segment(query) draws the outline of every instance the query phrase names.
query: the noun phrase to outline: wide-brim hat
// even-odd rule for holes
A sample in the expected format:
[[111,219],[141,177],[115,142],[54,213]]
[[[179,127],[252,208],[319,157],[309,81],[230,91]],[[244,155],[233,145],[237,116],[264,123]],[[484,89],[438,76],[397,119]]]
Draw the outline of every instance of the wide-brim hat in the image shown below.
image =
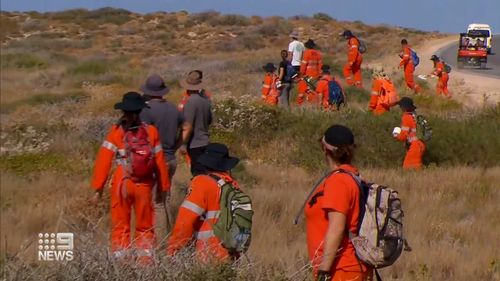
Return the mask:
[[161,97],[165,95],[169,92],[170,89],[166,86],[164,81],[159,75],[155,74],[154,74],[150,76],[149,76],[146,81],[140,88],[142,92],[146,95],[150,96]]
[[203,76],[203,72],[199,70],[194,70],[190,72],[189,72],[186,78],[180,81],[180,85],[187,90],[190,90],[195,91],[200,90],[204,88]]
[[114,105],[114,109],[117,109],[130,112],[139,111],[146,107],[147,107],[146,101],[145,100],[139,93],[135,92],[129,92],[125,94],[124,94],[122,98],[122,101],[117,103]]
[[224,144],[216,143],[210,143],[206,148],[204,153],[198,158],[197,162],[202,165],[212,170],[217,171],[228,171],[234,168],[238,163],[239,159],[235,157],[230,157],[228,149]]
[[436,55],[432,55],[430,59],[430,60],[434,61],[438,61],[439,59],[440,58]]
[[262,68],[267,72],[274,72],[276,70],[276,66],[272,63],[269,63],[265,64]]
[[398,103],[398,105],[402,108],[407,109],[412,111],[416,109],[416,107],[412,99],[408,97],[402,97]]
[[305,47],[309,49],[311,49],[317,46],[315,42],[311,39],[308,39],[304,44]]
[[296,31],[294,31],[290,33],[289,36],[291,38],[299,38],[299,33]]
[[345,30],[339,34],[340,36],[347,37],[352,37],[353,35],[351,31],[349,30]]

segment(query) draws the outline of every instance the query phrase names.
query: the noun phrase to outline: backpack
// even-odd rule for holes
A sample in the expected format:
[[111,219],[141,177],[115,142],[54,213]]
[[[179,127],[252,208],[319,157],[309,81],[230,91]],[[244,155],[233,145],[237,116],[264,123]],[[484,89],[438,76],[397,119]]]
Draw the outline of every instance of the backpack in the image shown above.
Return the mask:
[[432,136],[433,133],[432,128],[429,123],[423,115],[414,115],[415,120],[417,125],[417,138],[425,142],[427,142],[431,140]]
[[221,189],[220,196],[220,215],[217,220],[217,221],[212,227],[215,235],[222,243],[231,255],[237,255],[240,253],[245,253],[249,248],[251,240],[251,233],[253,212],[251,200],[249,196],[229,183],[225,182],[222,178],[212,174],[209,175],[215,180]]
[[403,219],[404,213],[402,209],[401,201],[398,195],[397,191],[381,185],[364,182],[357,176],[345,171],[339,171],[351,175],[355,180],[361,192],[360,201],[360,220],[358,224],[359,232],[357,236],[349,231],[348,235],[355,249],[358,260],[376,269],[386,267],[392,265],[399,257],[403,250],[412,251],[403,235]]
[[388,105],[389,107],[393,106],[397,104],[399,100],[399,96],[393,83],[390,81],[384,79],[382,82],[382,87],[384,91],[384,93],[382,96],[382,103]]
[[298,74],[297,70],[294,68],[290,62],[287,62],[286,69],[286,74],[283,79],[285,83],[286,82],[291,82]]
[[140,181],[144,179],[149,179],[153,178],[154,166],[155,168],[153,150],[149,138],[146,125],[142,124],[141,126],[133,127],[125,131],[123,138],[123,142],[125,147],[125,153],[120,155],[125,165],[125,170],[129,178],[134,181]]
[[358,51],[362,54],[366,52],[367,50],[366,44],[361,39],[357,38],[359,42]]
[[415,67],[419,65],[420,60],[416,52],[412,49],[410,49],[411,53],[411,57],[414,65]]
[[443,61],[444,67],[444,69],[446,73],[450,73],[452,71],[452,67],[450,65]]
[[340,105],[345,103],[344,97],[344,93],[342,88],[338,83],[337,81],[333,80],[329,81],[328,82],[328,101],[329,105],[334,105],[338,108]]

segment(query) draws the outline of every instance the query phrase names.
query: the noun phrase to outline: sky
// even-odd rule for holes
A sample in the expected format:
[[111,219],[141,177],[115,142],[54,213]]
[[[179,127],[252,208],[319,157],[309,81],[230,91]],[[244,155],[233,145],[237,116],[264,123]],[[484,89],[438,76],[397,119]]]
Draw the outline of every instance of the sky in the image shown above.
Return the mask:
[[83,8],[94,9],[104,7],[111,7],[122,8],[132,11],[142,13],[161,11],[171,12],[185,10],[191,13],[214,10],[224,13],[232,13],[246,15],[272,16],[277,15],[286,17],[296,15],[312,15],[318,12],[326,13],[337,19],[351,21],[358,20],[370,24],[386,24],[414,28],[429,31],[437,31],[453,33],[465,32],[467,25],[473,22],[490,24],[494,33],[500,33],[500,0],[238,0],[100,0],[1,0],[1,9],[7,11],[57,11],[74,8]]

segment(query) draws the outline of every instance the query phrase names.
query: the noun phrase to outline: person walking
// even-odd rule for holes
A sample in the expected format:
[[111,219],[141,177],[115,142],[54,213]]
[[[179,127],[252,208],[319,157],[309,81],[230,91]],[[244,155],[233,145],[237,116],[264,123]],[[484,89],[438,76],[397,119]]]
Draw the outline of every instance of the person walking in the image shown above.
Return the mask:
[[187,94],[189,97],[183,109],[183,120],[181,142],[179,150],[183,155],[188,155],[191,163],[191,172],[193,176],[195,176],[204,172],[204,167],[199,164],[197,160],[204,152],[209,142],[209,127],[212,122],[212,108],[211,103],[205,94],[203,78],[203,73],[199,70],[194,70],[188,73],[186,78],[180,81],[181,86],[185,89]]
[[321,69],[323,64],[322,59],[321,53],[315,49],[317,46],[313,40],[311,38],[303,45],[307,48],[303,54],[303,57],[300,69],[300,73],[302,77],[307,77],[315,81],[317,81],[321,75]]
[[414,104],[412,99],[407,97],[402,97],[398,104],[403,112],[402,118],[401,127],[395,127],[393,131],[393,136],[396,140],[401,141],[406,143],[407,151],[403,163],[403,169],[421,169],[423,164],[422,158],[426,148],[425,143],[417,137],[417,122],[416,107]]
[[404,75],[407,87],[412,90],[416,93],[419,93],[421,90],[419,85],[415,82],[414,77],[415,66],[415,62],[413,61],[412,50],[408,43],[407,39],[402,39],[401,41],[402,51],[401,56],[401,60],[399,66],[399,67],[404,69]]
[[303,54],[304,50],[305,52],[305,47],[303,43],[299,41],[299,33],[296,31],[294,31],[289,35],[292,40],[289,44],[288,49],[288,59],[291,63],[292,65],[295,69],[297,73],[299,73]]
[[[180,141],[182,121],[183,123],[182,115],[174,104],[169,102],[163,98],[169,92],[169,88],[165,84],[164,80],[158,74],[153,74],[147,78],[146,82],[141,86],[141,90],[146,100],[148,106],[143,109],[140,114],[140,119],[145,123],[155,126],[159,132],[161,143],[169,173],[169,178],[171,183],[177,167],[177,162],[175,154]],[[155,184],[153,191],[153,198],[155,214],[155,233],[157,237],[165,237],[171,231],[171,227],[173,223],[173,218],[169,208],[170,194],[162,191],[159,187],[159,184]]]
[[434,71],[431,73],[439,78],[436,87],[436,92],[438,96],[443,96],[447,98],[451,98],[451,94],[448,89],[449,74],[446,70],[446,67],[444,61],[442,61],[437,55],[432,55],[431,58],[432,62],[433,60]]
[[[99,149],[95,163],[91,185],[96,192],[92,200],[95,204],[100,200],[114,159],[117,166],[112,177],[111,198],[111,252],[114,258],[130,260],[133,246],[135,246],[136,259],[139,264],[151,264],[153,260],[154,238],[153,224],[152,189],[156,178],[163,192],[169,192],[170,184],[168,168],[165,163],[164,154],[157,129],[153,126],[141,122],[140,113],[146,106],[144,99],[138,92],[128,92],[123,97],[122,101],[116,104],[114,108],[122,111],[123,115],[117,124],[112,126],[103,143]],[[132,208],[135,213],[135,237],[133,245],[131,239],[131,218]]]
[[282,59],[279,65],[278,77],[279,85],[278,83],[279,97],[279,105],[285,108],[288,109],[290,108],[290,93],[292,86],[293,80],[294,78],[293,73],[289,73],[293,67],[288,59],[288,50],[282,50],[280,54]]
[[216,223],[220,213],[220,196],[221,188],[218,183],[220,179],[236,188],[239,188],[238,184],[231,175],[231,170],[240,162],[238,158],[230,156],[228,149],[225,145],[217,143],[212,143],[207,146],[205,151],[198,159],[198,163],[205,168],[206,173],[195,176],[192,180],[188,194],[180,208],[172,234],[169,238],[167,254],[171,257],[175,255],[189,244],[194,238],[197,258],[204,262],[217,262],[229,260],[231,254],[222,245],[220,240],[216,237],[212,226]]
[[362,80],[361,65],[363,60],[361,52],[359,50],[360,42],[358,38],[354,36],[350,30],[346,30],[341,34],[347,42],[347,62],[343,70],[344,77],[347,85],[362,88]]
[[352,164],[356,147],[353,134],[349,128],[341,125],[333,125],[327,129],[320,142],[329,172],[320,182],[307,200],[305,206],[306,230],[307,246],[315,280],[331,280],[338,281],[353,280],[364,281],[372,277],[372,269],[361,263],[357,259],[354,247],[348,236],[349,231],[357,236],[360,217],[360,203],[361,193],[354,176],[358,177],[359,173],[356,167]]
[[320,103],[320,106],[322,106],[324,111],[332,111],[339,110],[339,107],[335,104],[331,104],[330,97],[330,86],[330,82],[335,82],[342,95],[343,102],[347,101],[343,90],[339,82],[331,75],[330,66],[328,65],[322,65],[322,74],[317,85],[316,92],[318,96],[318,99]]
[[399,100],[396,88],[390,78],[382,69],[378,71],[374,71],[372,75],[373,80],[372,85],[372,90],[368,108],[374,115],[379,116],[389,111],[391,107],[395,106]]
[[265,75],[263,80],[261,92],[261,97],[263,102],[270,105],[278,105],[279,91],[277,85],[278,81],[278,77],[275,73],[276,68],[273,63],[268,63],[262,67],[265,71]]

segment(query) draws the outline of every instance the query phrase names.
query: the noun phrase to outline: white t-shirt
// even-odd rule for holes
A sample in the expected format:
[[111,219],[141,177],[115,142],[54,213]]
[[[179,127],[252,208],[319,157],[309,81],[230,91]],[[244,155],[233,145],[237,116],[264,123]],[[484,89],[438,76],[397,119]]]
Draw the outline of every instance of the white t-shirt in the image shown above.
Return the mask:
[[292,58],[291,62],[292,66],[299,66],[301,65],[302,55],[305,49],[305,47],[303,43],[297,40],[293,40],[295,41],[290,42],[288,50],[290,52],[292,52]]

